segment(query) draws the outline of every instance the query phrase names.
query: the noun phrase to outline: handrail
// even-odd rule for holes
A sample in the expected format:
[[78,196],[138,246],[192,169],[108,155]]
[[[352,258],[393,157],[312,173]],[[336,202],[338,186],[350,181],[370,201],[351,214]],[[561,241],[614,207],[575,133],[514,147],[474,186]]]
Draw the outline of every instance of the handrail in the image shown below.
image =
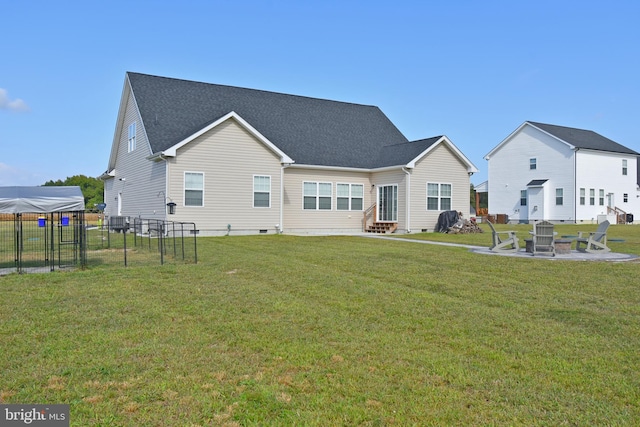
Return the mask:
[[366,231],[368,222],[368,216],[372,216],[373,220],[372,223],[376,222],[377,207],[377,203],[374,203],[366,209],[363,213],[363,231]]
[[626,212],[616,206],[613,207],[607,206],[607,214],[615,214],[616,216],[616,223],[620,224],[621,223],[625,223],[626,221]]

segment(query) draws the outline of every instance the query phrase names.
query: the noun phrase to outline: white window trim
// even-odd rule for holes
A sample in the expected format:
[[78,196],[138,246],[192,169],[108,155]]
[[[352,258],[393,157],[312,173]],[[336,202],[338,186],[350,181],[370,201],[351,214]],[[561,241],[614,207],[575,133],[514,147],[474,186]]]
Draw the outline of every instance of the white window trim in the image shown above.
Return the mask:
[[[336,189],[335,193],[336,197],[336,201],[335,206],[337,211],[351,211],[362,212],[364,209],[364,184],[359,183],[355,183],[337,182],[336,185]],[[338,185],[347,185],[349,188],[349,196],[338,196]],[[338,198],[348,198],[348,209],[338,209]],[[352,200],[355,198],[362,199],[362,209],[352,209]],[[354,197],[352,191],[353,186],[358,186],[362,187],[362,196],[358,197]]]
[[[253,208],[260,209],[264,209],[271,208],[272,192],[272,180],[270,175],[256,174],[254,174],[252,180],[253,178],[253,185],[252,200]],[[255,178],[258,177],[269,178],[269,188],[268,192],[269,198],[269,202],[268,206],[256,206],[255,203],[255,193],[257,192],[255,186]],[[264,191],[260,191],[261,194]]]
[[[442,198],[441,185],[449,185],[451,190],[451,194],[447,197],[450,201],[450,208],[448,209],[453,209],[453,184],[449,182],[437,182],[427,181],[425,190],[426,198],[426,210],[431,212],[444,211],[442,208]],[[438,203],[438,209],[429,209],[429,199],[430,197],[428,192],[429,184],[438,184],[438,197],[437,195]]]
[[[205,173],[198,171],[183,171],[183,206],[189,208],[201,208],[205,207]],[[186,174],[198,174],[202,175],[202,203],[200,206],[194,205],[186,205],[186,192],[188,189],[186,186]],[[188,190],[193,190],[192,188]]]
[[[555,189],[555,205],[558,206],[564,206],[564,189],[563,187],[559,187]],[[558,196],[558,191],[560,191],[561,196]],[[561,203],[558,203],[558,199],[560,199]]]
[[[399,186],[396,182],[391,184],[381,184],[377,185],[376,192],[377,215],[378,215],[377,221],[385,223],[398,223],[398,218],[399,208],[398,203],[400,194],[399,193]],[[380,201],[382,190],[386,188],[391,188],[394,197],[392,206],[391,211],[391,219],[387,218],[383,219],[382,205]]]
[[[128,152],[132,152],[135,151],[136,147],[137,128],[136,121],[134,121],[129,125],[128,130]],[[133,134],[132,131],[132,127],[133,129]]]
[[[328,212],[334,210],[333,189],[333,183],[324,181],[302,181],[302,211],[321,211]],[[316,190],[315,199],[316,197],[315,209],[306,209],[304,203],[305,197],[312,197],[305,195],[305,183],[311,183],[316,184]],[[320,184],[326,184],[330,185],[331,193],[329,196],[319,196],[319,192]],[[326,197],[330,198],[331,205],[331,209],[320,209],[320,197],[326,198]]]

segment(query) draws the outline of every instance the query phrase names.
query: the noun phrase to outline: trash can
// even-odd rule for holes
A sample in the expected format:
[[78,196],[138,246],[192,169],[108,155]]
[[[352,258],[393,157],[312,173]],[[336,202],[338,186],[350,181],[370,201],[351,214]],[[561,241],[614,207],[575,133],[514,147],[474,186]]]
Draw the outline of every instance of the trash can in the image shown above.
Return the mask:
[[627,213],[626,216],[626,222],[629,223],[633,223],[634,221],[634,215],[631,213]]
[[38,218],[38,226],[41,227],[45,227],[46,225],[46,218],[42,217]]

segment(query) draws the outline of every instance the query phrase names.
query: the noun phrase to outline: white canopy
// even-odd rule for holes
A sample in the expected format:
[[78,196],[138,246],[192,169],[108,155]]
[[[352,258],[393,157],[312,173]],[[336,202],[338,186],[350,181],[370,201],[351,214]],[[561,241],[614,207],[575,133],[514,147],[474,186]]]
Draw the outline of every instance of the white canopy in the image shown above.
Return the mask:
[[30,187],[0,187],[0,213],[42,213],[72,211],[81,211],[85,210],[84,199],[80,186],[52,186]]

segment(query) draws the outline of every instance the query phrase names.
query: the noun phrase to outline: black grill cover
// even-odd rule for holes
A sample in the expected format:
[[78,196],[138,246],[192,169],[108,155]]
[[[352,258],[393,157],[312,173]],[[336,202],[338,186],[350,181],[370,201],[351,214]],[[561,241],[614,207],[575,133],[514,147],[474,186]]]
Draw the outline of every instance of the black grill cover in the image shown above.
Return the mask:
[[448,232],[449,228],[458,222],[459,218],[458,212],[454,210],[445,211],[440,214],[438,220],[436,227],[436,231],[445,233]]

